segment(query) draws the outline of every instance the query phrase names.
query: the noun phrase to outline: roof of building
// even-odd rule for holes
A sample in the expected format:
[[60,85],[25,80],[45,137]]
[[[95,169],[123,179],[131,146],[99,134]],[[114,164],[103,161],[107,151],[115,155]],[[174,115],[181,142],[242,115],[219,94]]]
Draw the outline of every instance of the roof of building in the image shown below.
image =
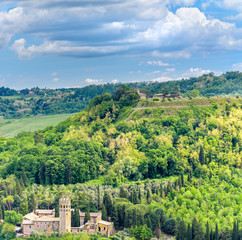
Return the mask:
[[35,223],[31,220],[23,220],[22,225],[33,225]]
[[23,217],[24,219],[29,220],[34,220],[40,217],[38,216],[32,212],[28,214]]
[[44,216],[42,217],[41,217],[37,219],[34,220],[34,222],[41,222],[39,221],[44,222],[59,221],[60,221],[60,218],[57,218]]
[[[95,213],[91,212],[90,215],[90,217],[95,217],[93,218],[101,216],[103,214],[100,212]],[[85,212],[80,212],[80,216],[83,217],[85,217]]]
[[112,222],[109,222],[107,221],[102,220],[97,223],[99,224],[108,225],[108,226],[112,224]]
[[52,214],[54,211],[55,213],[55,209],[47,210],[49,209],[36,209],[35,211],[36,213],[47,214]]

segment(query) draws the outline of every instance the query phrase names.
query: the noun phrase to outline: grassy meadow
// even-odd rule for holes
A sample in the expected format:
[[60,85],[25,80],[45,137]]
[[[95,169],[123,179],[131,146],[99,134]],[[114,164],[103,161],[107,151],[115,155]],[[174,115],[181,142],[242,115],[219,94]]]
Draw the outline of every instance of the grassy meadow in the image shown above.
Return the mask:
[[60,122],[72,116],[74,114],[61,114],[57,115],[39,116],[32,117],[30,118],[12,119],[0,119],[0,136],[11,137],[13,137],[22,132],[27,131],[34,131],[45,128],[45,127],[53,125],[54,126],[58,124]]

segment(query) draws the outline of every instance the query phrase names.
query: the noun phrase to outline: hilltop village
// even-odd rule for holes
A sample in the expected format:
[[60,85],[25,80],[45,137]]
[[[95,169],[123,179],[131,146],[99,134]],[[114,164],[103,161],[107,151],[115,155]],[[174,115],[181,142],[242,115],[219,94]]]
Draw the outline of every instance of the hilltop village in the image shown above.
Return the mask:
[[70,198],[61,198],[59,201],[59,217],[55,217],[55,209],[49,210],[38,209],[28,214],[23,217],[23,221],[21,225],[22,232],[24,237],[29,237],[33,231],[45,231],[47,236],[49,236],[54,232],[60,235],[66,232],[70,232],[74,234],[78,234],[84,230],[89,234],[93,234],[99,232],[104,236],[109,237],[115,233],[114,225],[113,222],[110,222],[102,220],[102,213],[100,212],[94,213],[90,213],[90,218],[85,223],[85,213],[79,211],[80,219],[80,227],[71,227],[71,213],[75,210],[71,208],[71,202]]

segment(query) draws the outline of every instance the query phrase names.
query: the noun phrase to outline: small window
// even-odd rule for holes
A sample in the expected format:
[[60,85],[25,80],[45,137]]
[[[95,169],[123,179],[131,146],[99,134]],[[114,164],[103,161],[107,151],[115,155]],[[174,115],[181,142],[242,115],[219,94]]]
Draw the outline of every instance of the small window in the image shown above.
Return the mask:
[[105,226],[104,229],[105,230],[106,230]]

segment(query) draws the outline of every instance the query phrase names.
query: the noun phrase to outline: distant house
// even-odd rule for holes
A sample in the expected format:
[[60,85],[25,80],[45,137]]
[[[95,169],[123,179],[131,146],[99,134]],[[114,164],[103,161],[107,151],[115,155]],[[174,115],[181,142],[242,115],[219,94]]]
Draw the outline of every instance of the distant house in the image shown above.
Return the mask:
[[167,98],[181,98],[183,97],[179,94],[173,94],[175,93],[167,94],[165,97],[163,93],[158,93],[153,95],[153,99],[157,98],[162,99],[166,97]]
[[153,99],[156,98],[164,99],[162,98],[164,98],[164,94],[162,93],[158,93],[153,95]]
[[135,90],[139,95],[141,99],[146,99],[146,94],[145,93],[141,93],[139,89],[135,89]]

